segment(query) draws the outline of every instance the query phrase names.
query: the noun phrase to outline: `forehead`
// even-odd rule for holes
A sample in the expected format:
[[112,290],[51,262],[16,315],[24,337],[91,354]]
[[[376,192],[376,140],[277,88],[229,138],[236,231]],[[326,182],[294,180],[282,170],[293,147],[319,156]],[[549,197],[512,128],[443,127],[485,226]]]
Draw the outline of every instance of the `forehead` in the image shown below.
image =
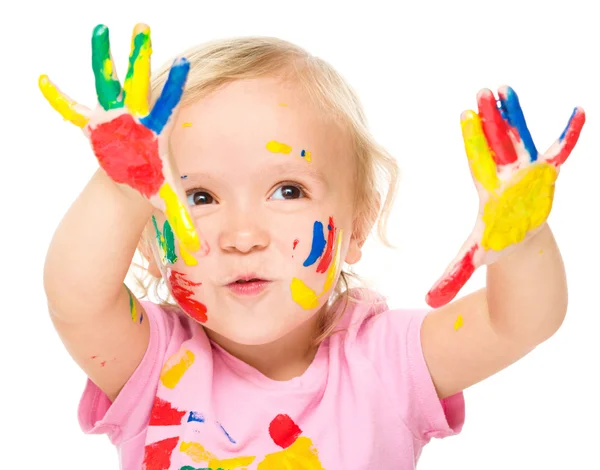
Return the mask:
[[278,164],[283,161],[292,165],[312,165],[316,171],[345,178],[350,176],[351,156],[349,135],[326,113],[315,106],[297,84],[274,77],[232,81],[199,100],[181,108],[175,121],[171,142],[173,153],[182,171],[194,171],[195,163],[209,156],[215,165],[232,164],[241,169],[248,161],[263,165]]

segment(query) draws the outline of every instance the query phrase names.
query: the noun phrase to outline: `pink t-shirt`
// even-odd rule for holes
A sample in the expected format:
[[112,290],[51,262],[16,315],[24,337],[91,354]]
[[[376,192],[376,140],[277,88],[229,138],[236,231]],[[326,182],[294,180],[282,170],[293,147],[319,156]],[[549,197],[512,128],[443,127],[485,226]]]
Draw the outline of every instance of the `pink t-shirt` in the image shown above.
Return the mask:
[[277,469],[414,469],[423,447],[432,438],[441,438],[459,433],[464,421],[464,399],[462,393],[439,401],[422,353],[419,328],[427,311],[389,310],[381,297],[374,301],[373,292],[353,289],[352,295],[363,299],[358,303],[350,302],[339,325],[345,331],[335,334],[322,343],[313,362],[303,375],[285,382],[271,380],[211,342],[200,325],[175,309],[167,309],[143,301],[150,327],[150,342],[143,360],[113,403],[89,380],[80,402],[79,420],[84,433],[105,433],[118,449],[122,470]]

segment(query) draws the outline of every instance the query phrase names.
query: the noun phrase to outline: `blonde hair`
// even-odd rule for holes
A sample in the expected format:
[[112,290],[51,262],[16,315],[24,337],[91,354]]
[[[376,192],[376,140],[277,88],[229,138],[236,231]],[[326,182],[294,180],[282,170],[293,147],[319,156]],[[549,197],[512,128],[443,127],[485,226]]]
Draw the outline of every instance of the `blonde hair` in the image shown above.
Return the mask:
[[[395,159],[373,139],[367,127],[367,121],[358,96],[340,74],[327,62],[310,54],[306,50],[287,41],[270,37],[243,37],[212,41],[189,49],[182,54],[190,63],[190,69],[180,106],[196,102],[231,81],[283,74],[301,86],[313,103],[344,127],[350,136],[356,164],[354,170],[354,237],[362,244],[366,239],[377,221],[377,233],[384,245],[391,246],[386,234],[386,226],[396,192],[399,172]],[[333,333],[337,323],[351,297],[350,284],[359,284],[360,280],[351,270],[343,270],[326,308],[322,311],[320,321],[320,335],[314,340],[317,344]],[[145,297],[151,289],[164,304],[174,304],[166,288],[166,297],[160,294],[162,280],[149,275],[143,265],[135,264],[142,269],[142,276],[133,275]],[[156,100],[165,84],[172,62],[165,64],[151,79],[151,102]],[[150,243],[147,230],[140,241],[146,244]],[[345,302],[344,307],[338,308],[341,301]]]

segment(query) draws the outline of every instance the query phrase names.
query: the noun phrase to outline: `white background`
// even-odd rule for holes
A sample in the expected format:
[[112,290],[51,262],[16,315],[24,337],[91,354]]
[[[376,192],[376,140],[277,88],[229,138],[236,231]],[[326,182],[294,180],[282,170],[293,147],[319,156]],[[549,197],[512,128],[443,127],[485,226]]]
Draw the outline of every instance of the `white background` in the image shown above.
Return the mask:
[[[600,288],[597,219],[599,214],[600,130],[599,70],[600,35],[594,1],[416,1],[406,2],[360,1],[357,6],[348,1],[166,1],[159,3],[109,0],[104,2],[40,2],[39,7],[16,1],[0,11],[2,113],[1,117],[3,226],[0,233],[3,256],[1,347],[2,469],[25,467],[98,470],[117,468],[117,455],[105,436],[84,436],[77,426],[76,411],[85,378],[63,348],[47,316],[42,281],[44,254],[57,223],[97,166],[85,138],[50,108],[36,86],[39,74],[46,73],[74,98],[89,105],[95,104],[90,45],[91,32],[96,23],[108,24],[120,78],[125,76],[132,26],[143,21],[152,26],[154,67],[196,42],[234,35],[275,35],[295,42],[331,62],[352,83],[362,98],[375,136],[398,158],[403,174],[389,235],[398,247],[394,252],[370,242],[358,270],[388,295],[394,307],[424,306],[424,295],[471,230],[478,202],[464,154],[459,122],[460,111],[474,107],[476,91],[508,83],[516,89],[538,149],[546,149],[562,131],[575,105],[583,106],[589,117],[577,147],[560,174],[550,221],[566,262],[570,292],[569,314],[560,332],[517,364],[465,392],[467,419],[462,435],[428,444],[420,461],[420,470],[445,469],[527,470],[532,469],[599,469],[600,403],[598,397],[600,313],[597,301]],[[484,268],[466,285],[465,293],[484,285]]]

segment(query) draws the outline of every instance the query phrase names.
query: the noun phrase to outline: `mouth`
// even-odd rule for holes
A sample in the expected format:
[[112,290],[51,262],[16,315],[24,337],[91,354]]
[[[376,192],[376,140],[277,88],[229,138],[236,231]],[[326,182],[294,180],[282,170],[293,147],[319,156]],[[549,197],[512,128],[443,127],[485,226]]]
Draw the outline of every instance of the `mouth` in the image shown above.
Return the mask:
[[259,294],[267,288],[272,281],[260,277],[253,274],[252,275],[242,276],[227,284],[226,287],[236,295],[245,296],[254,296]]

